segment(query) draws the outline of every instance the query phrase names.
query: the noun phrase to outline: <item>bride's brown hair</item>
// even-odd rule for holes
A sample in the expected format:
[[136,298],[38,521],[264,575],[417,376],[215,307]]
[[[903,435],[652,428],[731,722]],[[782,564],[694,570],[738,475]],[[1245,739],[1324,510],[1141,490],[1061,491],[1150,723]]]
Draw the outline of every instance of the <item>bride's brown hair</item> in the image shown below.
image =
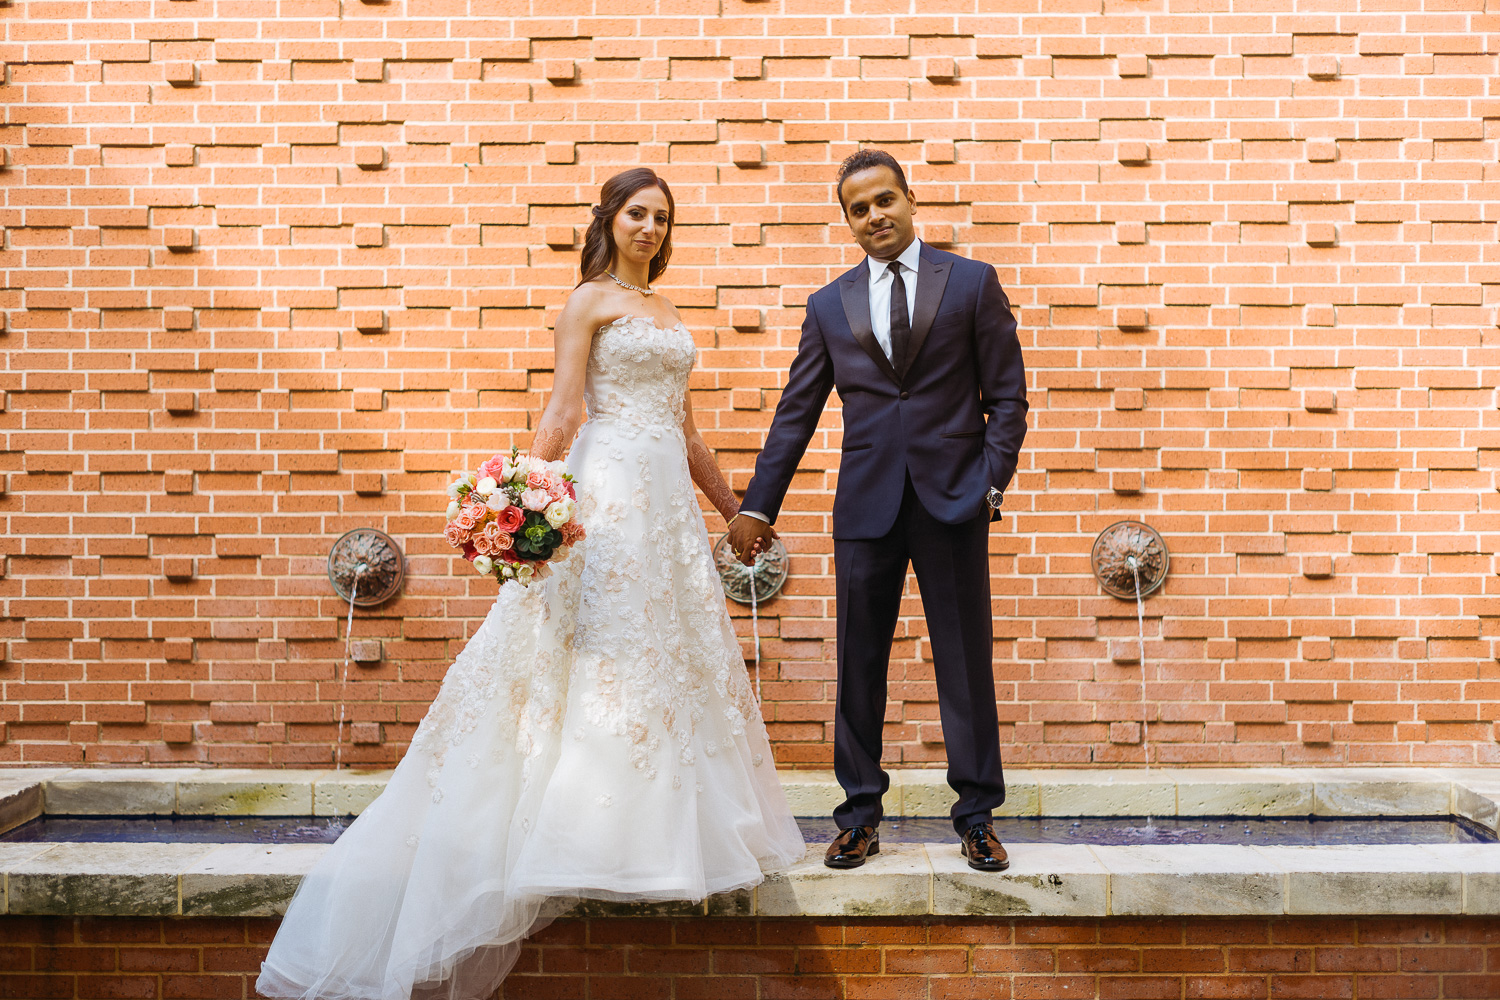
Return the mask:
[[648,282],[653,282],[665,270],[671,255],[671,233],[675,220],[675,203],[667,183],[648,167],[637,167],[616,174],[604,182],[600,194],[600,203],[591,209],[593,217],[585,235],[581,255],[581,285],[609,271],[616,252],[612,229],[613,220],[636,192],[648,187],[659,187],[668,202],[667,232],[658,251],[649,263]]

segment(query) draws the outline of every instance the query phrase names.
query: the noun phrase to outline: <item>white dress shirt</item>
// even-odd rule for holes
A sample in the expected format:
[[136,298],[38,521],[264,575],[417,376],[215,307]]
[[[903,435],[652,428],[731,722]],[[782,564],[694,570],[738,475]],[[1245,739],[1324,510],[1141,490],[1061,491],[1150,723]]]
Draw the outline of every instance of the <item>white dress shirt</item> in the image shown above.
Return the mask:
[[[869,293],[870,315],[874,336],[887,357],[891,358],[890,321],[891,296],[894,280],[889,268],[890,262],[867,256],[867,264],[870,270]],[[906,291],[908,324],[909,330],[915,310],[917,282],[922,241],[914,238],[911,244],[897,257]],[[740,514],[769,523],[769,518],[761,512],[741,509]]]
[[[867,263],[870,270],[869,293],[870,314],[874,335],[887,357],[891,358],[890,321],[891,297],[894,279],[889,269],[889,261],[868,257]],[[908,326],[909,330],[914,315],[919,264],[922,245],[920,239],[915,239],[897,259],[906,291]]]

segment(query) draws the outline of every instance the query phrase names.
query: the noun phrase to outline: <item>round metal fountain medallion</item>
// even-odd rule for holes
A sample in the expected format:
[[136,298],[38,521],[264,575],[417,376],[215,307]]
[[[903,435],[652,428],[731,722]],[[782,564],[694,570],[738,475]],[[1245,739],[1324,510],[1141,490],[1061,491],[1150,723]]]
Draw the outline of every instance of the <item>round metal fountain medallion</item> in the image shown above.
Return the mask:
[[328,557],[328,577],[335,590],[342,599],[360,607],[378,605],[398,594],[404,579],[405,565],[400,547],[389,535],[378,529],[366,527],[349,530],[335,542]]
[[1169,553],[1161,536],[1156,530],[1141,522],[1126,520],[1110,525],[1098,535],[1092,549],[1091,564],[1095,575],[1103,589],[1109,594],[1127,600],[1149,595],[1162,585],[1169,569]]
[[726,534],[714,547],[714,560],[726,595],[736,602],[747,605],[751,603],[751,579],[753,574],[756,602],[762,603],[777,595],[788,577],[788,553],[779,540],[772,540],[769,550],[761,553],[752,567],[747,567],[733,556]]

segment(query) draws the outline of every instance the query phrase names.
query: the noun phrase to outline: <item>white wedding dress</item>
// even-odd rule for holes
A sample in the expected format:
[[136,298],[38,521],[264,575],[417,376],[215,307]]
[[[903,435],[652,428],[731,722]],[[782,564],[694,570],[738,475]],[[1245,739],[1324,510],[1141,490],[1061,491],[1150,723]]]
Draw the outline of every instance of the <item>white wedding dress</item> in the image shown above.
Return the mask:
[[802,860],[805,844],[786,803],[724,599],[689,471],[681,425],[687,381],[697,353],[687,329],[627,315],[597,332],[587,367],[588,416],[569,457],[587,535],[543,582],[505,585],[482,625],[457,658],[387,787],[301,882],[264,963],[256,988],[269,998],[406,1000],[411,995],[473,1000],[492,995],[516,958],[522,938],[582,897],[624,901],[694,899],[759,883],[765,872]]

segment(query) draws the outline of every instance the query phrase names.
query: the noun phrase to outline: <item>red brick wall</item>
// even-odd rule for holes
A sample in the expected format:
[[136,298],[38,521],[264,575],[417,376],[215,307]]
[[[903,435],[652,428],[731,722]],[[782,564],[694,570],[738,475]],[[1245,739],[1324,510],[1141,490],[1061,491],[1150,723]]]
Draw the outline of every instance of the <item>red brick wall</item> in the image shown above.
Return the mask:
[[[990,920],[978,918],[926,919],[601,919],[559,921],[526,948],[501,997],[541,1000],[988,1000],[1067,997],[1076,1000],[1351,998],[1492,1000],[1500,994],[1500,923],[1494,918],[1411,918]],[[0,996],[30,1000],[87,997],[204,999],[255,997],[253,984],[277,921],[250,919],[48,918],[0,917]]]
[[[405,597],[357,618],[355,635],[383,642],[384,660],[352,671],[349,761],[394,762],[491,592],[438,539],[446,475],[518,440],[549,386],[549,325],[575,276],[577,238],[600,180],[621,167],[646,162],[670,178],[681,206],[676,258],[664,281],[703,348],[695,404],[708,439],[742,488],[792,355],[806,294],[858,260],[830,197],[832,166],[861,143],[884,144],[909,165],[927,239],[994,263],[1017,308],[1032,382],[1033,430],[993,545],[998,693],[1010,763],[1081,765],[1142,760],[1141,720],[1158,763],[1481,763],[1497,755],[1496,413],[1500,31],[1478,3],[1399,8],[1362,0],[1328,13],[1294,13],[1291,1],[1229,12],[1179,0],[1086,4],[858,0],[846,17],[813,0],[643,0],[637,3],[317,0],[252,8],[225,0],[16,0],[0,7],[4,247],[0,247],[3,662],[0,761],[321,765],[330,761],[343,624],[322,572],[331,540],[353,525],[385,527],[412,557]],[[828,521],[840,422],[832,409],[795,485],[782,526],[797,557],[787,594],[767,610],[766,708],[782,764],[827,765],[833,667]],[[1125,516],[1159,527],[1173,551],[1171,580],[1146,606],[1146,665],[1123,661],[1136,626],[1131,605],[1101,595],[1086,566],[1093,537]],[[894,663],[889,739],[893,763],[934,764],[944,756],[916,595]]]

